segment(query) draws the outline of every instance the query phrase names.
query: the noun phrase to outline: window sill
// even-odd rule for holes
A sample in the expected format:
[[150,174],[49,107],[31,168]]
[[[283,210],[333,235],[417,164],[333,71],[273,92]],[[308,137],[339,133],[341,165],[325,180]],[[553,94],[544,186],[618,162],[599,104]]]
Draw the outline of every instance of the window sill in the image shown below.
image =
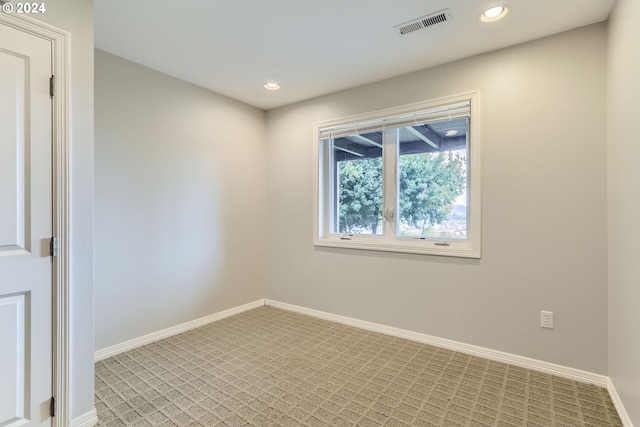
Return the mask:
[[449,246],[440,246],[435,244],[440,240],[431,239],[427,240],[415,239],[411,239],[391,241],[386,241],[376,237],[368,238],[354,238],[350,240],[344,240],[337,238],[325,238],[314,240],[314,246],[350,249],[367,250],[402,253],[455,257],[480,259],[481,255],[479,247],[474,247],[469,241],[447,241]]

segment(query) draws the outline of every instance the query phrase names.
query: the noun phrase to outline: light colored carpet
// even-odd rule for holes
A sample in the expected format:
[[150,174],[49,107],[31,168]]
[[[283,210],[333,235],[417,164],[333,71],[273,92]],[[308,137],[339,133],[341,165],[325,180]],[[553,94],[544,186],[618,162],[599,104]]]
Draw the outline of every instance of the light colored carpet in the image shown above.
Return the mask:
[[606,389],[452,351],[314,318],[270,307],[262,307],[120,354],[96,364],[96,402],[100,426],[380,426],[622,426]]

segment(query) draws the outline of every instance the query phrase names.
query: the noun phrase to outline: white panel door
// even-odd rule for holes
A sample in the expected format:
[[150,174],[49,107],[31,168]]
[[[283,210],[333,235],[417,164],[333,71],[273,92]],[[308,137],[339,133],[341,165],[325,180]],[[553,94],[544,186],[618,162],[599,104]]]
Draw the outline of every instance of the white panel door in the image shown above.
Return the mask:
[[49,404],[52,394],[52,301],[53,269],[49,249],[49,243],[52,233],[52,106],[49,94],[49,82],[52,66],[51,42],[4,25],[0,24],[0,426],[51,426]]

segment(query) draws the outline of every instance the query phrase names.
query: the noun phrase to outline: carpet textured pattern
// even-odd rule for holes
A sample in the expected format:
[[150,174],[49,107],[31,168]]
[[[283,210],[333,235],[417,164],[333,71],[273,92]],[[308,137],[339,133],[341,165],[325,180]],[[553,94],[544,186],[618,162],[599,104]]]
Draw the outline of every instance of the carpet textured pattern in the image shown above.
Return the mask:
[[96,406],[101,427],[130,426],[515,426],[623,426],[608,393],[603,388],[444,349],[270,307],[261,307],[112,357],[96,363]]

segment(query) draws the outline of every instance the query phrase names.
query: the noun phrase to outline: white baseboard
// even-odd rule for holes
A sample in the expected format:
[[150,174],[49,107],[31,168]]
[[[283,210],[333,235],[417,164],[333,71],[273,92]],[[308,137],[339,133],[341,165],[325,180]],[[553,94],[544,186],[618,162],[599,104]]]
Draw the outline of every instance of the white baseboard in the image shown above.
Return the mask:
[[619,395],[613,383],[609,377],[608,381],[607,386],[608,391],[624,427],[634,427],[629,415],[625,408]]
[[175,326],[133,339],[96,351],[94,357],[96,362],[147,344],[162,339],[223,319],[258,307],[264,306],[265,301],[262,299],[249,303],[207,316]]
[[76,418],[72,419],[71,423],[71,427],[95,427],[98,421],[97,412],[95,408],[94,409]]
[[372,331],[407,339],[456,351],[537,371],[573,380],[592,384],[606,388],[608,384],[608,377],[606,376],[551,363],[499,351],[414,332],[333,314],[298,306],[266,299],[265,305],[309,315],[315,317]]

